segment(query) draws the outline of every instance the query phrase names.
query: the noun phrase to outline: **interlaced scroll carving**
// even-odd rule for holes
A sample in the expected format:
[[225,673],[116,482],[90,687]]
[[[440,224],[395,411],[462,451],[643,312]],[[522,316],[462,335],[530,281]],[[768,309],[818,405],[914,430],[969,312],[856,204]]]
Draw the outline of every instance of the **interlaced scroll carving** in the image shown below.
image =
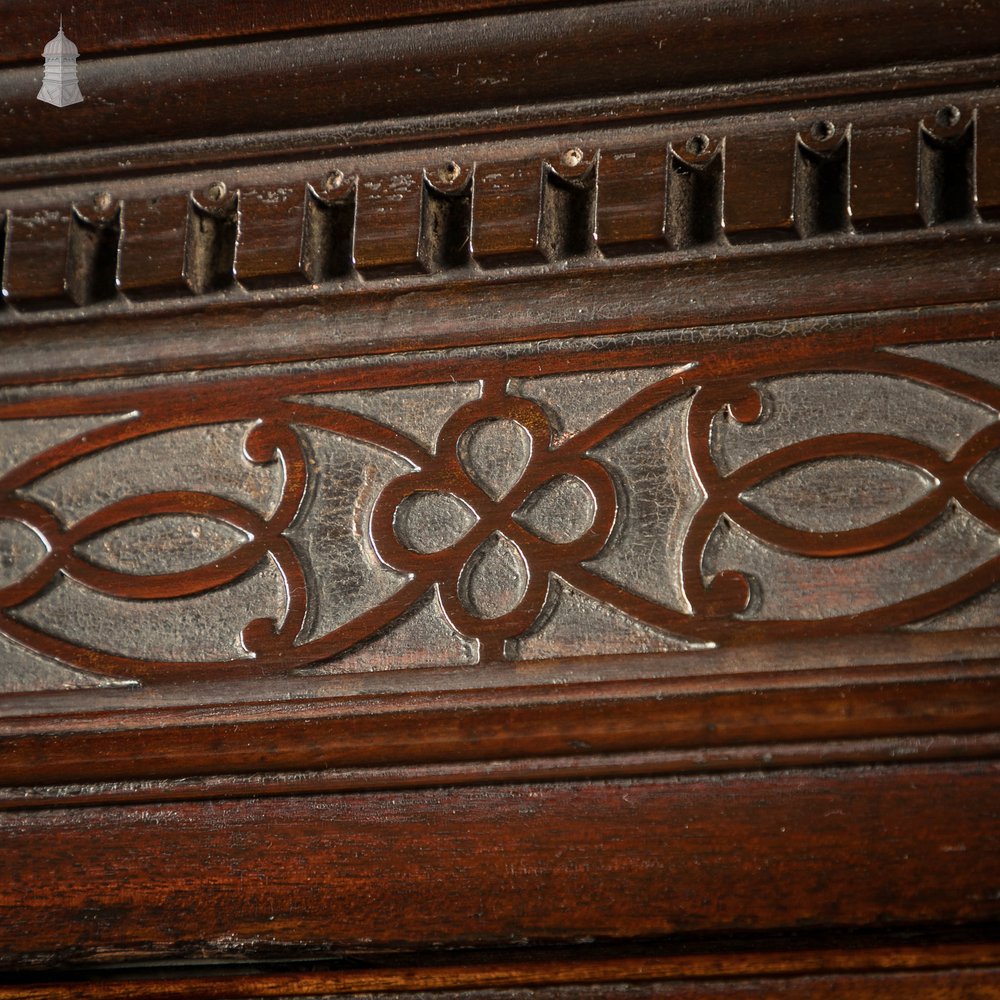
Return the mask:
[[[559,636],[585,630],[609,652],[890,629],[956,614],[971,599],[987,602],[974,624],[1000,624],[1000,603],[988,595],[1000,578],[1000,388],[994,380],[926,358],[882,351],[859,364],[756,361],[742,371],[709,358],[680,368],[603,371],[557,368],[528,377],[495,364],[458,386],[433,373],[344,394],[323,372],[304,370],[211,384],[60,395],[3,405],[0,420],[16,442],[0,480],[0,630],[6,645],[89,673],[136,679],[304,669],[366,669],[363,649],[391,634],[411,645],[402,662],[450,663],[413,621],[478,651],[478,659],[518,658],[523,639],[560,620]],[[186,628],[223,629],[198,602],[231,591],[237,624],[230,655],[182,653],[169,637]],[[187,489],[196,437],[224,431],[243,446],[236,471]],[[141,486],[74,507],[59,479],[70,471],[96,491],[110,467]],[[186,433],[170,466],[152,475],[137,464],[139,450]],[[87,629],[100,614],[139,632],[136,647]],[[129,616],[145,606],[177,622],[145,639]],[[266,592],[266,572],[281,585],[275,602],[235,591],[257,576]],[[427,399],[440,397],[438,430],[427,435]],[[407,405],[421,399],[420,434],[407,427]],[[239,482],[263,475],[277,488],[253,491]],[[323,578],[349,581],[331,593]],[[173,480],[177,488],[141,490]]]
[[[988,407],[981,426],[948,455],[931,445],[887,432],[853,431],[806,437],[722,474],[710,452],[712,425],[723,407],[742,425],[767,419],[758,386],[747,384],[728,391],[712,385],[704,386],[693,401],[691,425],[692,456],[699,476],[711,501],[697,513],[685,546],[685,582],[695,612],[739,621],[752,602],[752,591],[768,583],[728,569],[706,580],[703,560],[712,535],[720,525],[735,525],[770,548],[815,560],[836,560],[886,552],[919,540],[951,518],[962,516],[965,534],[977,533],[977,542],[967,556],[978,560],[978,566],[963,565],[954,578],[939,586],[921,587],[905,598],[882,600],[878,606],[816,620],[768,622],[768,629],[783,636],[828,634],[846,630],[884,629],[909,624],[965,601],[1000,580],[1000,509],[996,482],[988,485],[993,502],[975,488],[975,469],[1000,446],[1000,424],[996,423],[1000,392],[995,384],[967,373],[963,375],[921,359],[876,353],[865,367],[865,374],[880,373],[893,380],[944,391],[939,403],[946,410],[955,393]],[[837,458],[854,460],[879,459],[889,468],[903,466],[920,472],[927,489],[904,508],[865,525],[835,530],[803,530],[763,513],[746,500],[753,488],[811,464]],[[905,560],[899,560],[898,573],[907,573]]]

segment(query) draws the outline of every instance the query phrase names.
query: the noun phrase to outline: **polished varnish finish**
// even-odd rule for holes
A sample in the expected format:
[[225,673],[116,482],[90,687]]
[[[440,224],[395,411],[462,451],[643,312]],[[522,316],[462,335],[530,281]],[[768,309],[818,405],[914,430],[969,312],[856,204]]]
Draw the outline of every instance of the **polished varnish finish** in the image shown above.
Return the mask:
[[[252,949],[258,957],[321,955],[326,951],[409,950],[442,939],[455,947],[637,938],[697,932],[987,921],[996,903],[982,892],[992,876],[998,777],[996,764],[978,763],[909,766],[904,787],[892,767],[660,779],[370,793],[361,795],[34,810],[0,816],[7,862],[17,871],[31,871],[16,922],[3,930],[4,951],[26,962],[62,955],[81,963],[160,959],[189,955],[220,959]],[[936,853],[960,854],[960,865],[927,864]],[[962,813],[961,836],[956,838],[954,814]]]
[[946,938],[932,945],[912,933],[902,940],[883,934],[862,941],[829,935],[804,947],[759,936],[702,941],[695,945],[605,947],[597,945],[542,950],[520,949],[514,961],[499,952],[466,951],[455,957],[400,953],[388,958],[369,958],[364,969],[351,962],[310,963],[306,969],[274,969],[249,975],[222,967],[166,977],[153,972],[123,972],[109,981],[81,974],[62,982],[46,980],[0,987],[3,1000],[53,1000],[110,997],[126,1000],[145,998],[241,998],[374,995],[388,997],[485,997],[491,1000],[518,1000],[529,997],[730,997],[734,988],[751,997],[836,997],[848,990],[851,996],[874,997],[890,993],[920,998],[989,996],[997,969],[996,948],[981,932],[967,930],[962,944]]
[[79,48],[83,103],[61,111],[34,100],[35,39],[54,32],[39,4],[21,4],[0,59],[0,92],[18,124],[0,140],[0,382],[0,999],[191,997],[982,997],[999,995],[1000,639],[1000,101],[995,84],[1000,22],[976,3],[933,4],[517,3],[440,1],[432,4],[224,5],[206,19],[190,5],[95,4],[65,22]]

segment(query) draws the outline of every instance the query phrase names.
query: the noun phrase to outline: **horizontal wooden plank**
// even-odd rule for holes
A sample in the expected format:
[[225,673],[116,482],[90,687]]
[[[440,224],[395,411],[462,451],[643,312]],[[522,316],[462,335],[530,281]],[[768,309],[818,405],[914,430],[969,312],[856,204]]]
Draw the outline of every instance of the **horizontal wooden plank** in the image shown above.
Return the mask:
[[[55,313],[0,314],[0,371],[8,385],[31,379],[174,369],[322,357],[359,357],[408,351],[681,328],[674,340],[704,339],[692,330],[714,325],[937,306],[988,301],[995,293],[994,271],[1000,251],[993,226],[965,225],[906,234],[849,235],[757,246],[751,244],[611,260],[583,258],[554,268],[497,269],[442,281],[430,276],[387,279],[320,290],[312,287],[228,293],[170,301],[74,311],[60,324]],[[232,324],[240,327],[240,338],[232,337]],[[330,309],[336,309],[337,323],[330,324]]]
[[[73,198],[89,199],[96,185],[110,180],[145,187],[151,175],[167,171],[172,182],[194,170],[204,171],[187,186],[196,189],[214,181],[225,166],[229,187],[237,186],[233,171],[245,172],[260,164],[268,180],[254,175],[250,183],[315,181],[316,158],[327,158],[327,165],[357,171],[357,157],[381,157],[380,169],[412,168],[412,159],[400,163],[400,146],[442,147],[440,153],[428,152],[422,165],[436,171],[450,158],[482,164],[493,148],[504,148],[504,159],[538,148],[538,140],[523,138],[545,132],[544,156],[582,143],[608,149],[627,144],[682,142],[707,129],[713,136],[752,139],[769,117],[787,130],[801,120],[807,129],[813,121],[829,118],[874,128],[877,133],[895,123],[884,116],[922,118],[950,102],[980,109],[980,116],[993,115],[997,95],[988,85],[995,75],[994,61],[989,58],[919,66],[904,81],[875,69],[841,77],[806,77],[718,89],[658,91],[631,96],[591,96],[536,106],[528,103],[492,109],[486,127],[479,111],[385,121],[373,119],[291,130],[275,128],[255,132],[250,143],[244,134],[223,134],[163,142],[61,149],[44,157],[13,154],[6,159],[0,185],[20,205],[26,188],[40,205],[56,185],[74,185]],[[979,166],[981,188],[996,189],[995,136],[986,118],[981,131]],[[306,165],[299,174],[275,176],[269,164],[294,160]],[[763,133],[765,157],[774,155],[769,136]],[[798,110],[792,119],[786,112],[790,106]],[[784,133],[779,145],[788,148]]]
[[[962,1000],[995,998],[1000,978],[1000,969],[954,970],[893,974],[871,973],[691,982],[630,983],[558,986],[535,985],[525,988],[497,989],[436,989],[432,991],[348,992],[341,989],[325,989],[322,994],[294,993],[285,996],[340,996],[368,1000],[377,997],[388,1000],[548,1000],[721,1000],[737,996],[751,1000],[769,1000],[780,997],[790,1000],[829,1000],[849,996],[854,1000]],[[252,997],[242,989],[234,993],[206,992],[174,993],[113,982],[90,990],[76,985],[70,988],[10,989],[0,995],[12,998],[55,1000],[65,997],[77,997],[140,1000],[163,996],[210,997],[214,1000],[229,1000],[233,997]],[[254,1000],[271,994],[255,994]],[[251,987],[256,977],[249,977]]]
[[[352,0],[334,5],[298,0],[261,0],[233,5],[223,16],[208,16],[197,2],[178,3],[173,0],[154,0],[137,7],[125,0],[103,0],[99,5],[76,6],[65,13],[65,29],[87,57],[216,41],[222,43],[279,33],[323,31],[386,24],[394,21],[470,15],[497,9],[562,5],[566,0],[365,0]],[[56,29],[51,5],[44,0],[25,0],[5,15],[5,44],[0,55],[0,65],[39,59],[42,46]]]
[[994,843],[1000,808],[999,765],[972,763],[704,778],[442,790],[8,813],[0,815],[0,837],[5,875],[0,893],[0,952],[7,967],[137,959],[292,956],[346,951],[606,939],[694,932],[987,920],[1000,917],[1000,875]]
[[[1000,41],[999,21],[983,17],[972,2],[950,7],[948,31],[938,29],[939,5],[933,0],[878,5],[856,0],[818,8],[808,1],[756,3],[751,9],[718,0],[705,4],[665,5],[651,0],[496,13],[450,22],[398,23],[379,29],[150,51],[130,57],[81,58],[79,65],[84,101],[69,114],[35,100],[41,63],[0,72],[0,99],[19,125],[0,138],[0,155],[19,157],[45,152],[224,135],[467,112],[482,113],[480,127],[490,129],[494,108],[672,89],[712,88],[716,105],[762,81],[889,67],[881,83],[894,89],[907,85],[894,68],[900,64],[994,56]],[[798,44],[808,23],[810,45]],[[40,44],[51,29],[39,22]]]
[[884,1000],[889,997],[904,1000],[967,1000],[978,997],[994,997],[1000,977],[1000,969],[889,974],[823,975],[774,979],[747,979],[697,982],[621,983],[600,985],[540,986],[524,989],[491,989],[481,990],[383,994],[389,1000],[545,1000],[714,1000],[727,1000],[735,996],[752,1000],[783,998],[790,1000],[833,1000],[847,996],[854,1000]]
[[92,783],[0,788],[0,809],[54,808],[150,802],[269,797],[309,794],[412,789],[453,786],[518,784],[529,781],[608,780],[673,775],[766,772],[792,768],[875,765],[904,760],[911,763],[1000,758],[1000,733],[974,733],[756,744],[610,754],[584,754],[507,760],[323,769],[300,772],[240,774],[171,779],[119,780]]
[[850,989],[850,996],[895,996],[933,1000],[995,995],[991,992],[954,992],[981,987],[987,990],[997,981],[998,945],[975,930],[962,935],[934,933],[828,935],[798,934],[796,947],[788,949],[762,937],[729,938],[724,944],[709,939],[672,946],[667,942],[607,947],[586,944],[573,947],[461,953],[453,958],[429,953],[381,956],[368,962],[311,964],[305,969],[235,971],[222,966],[191,970],[120,973],[107,979],[78,974],[68,979],[43,974],[0,986],[0,1000],[257,1000],[262,997],[377,996],[390,1000],[403,997],[487,997],[515,1000],[530,997],[679,996],[690,998],[741,995],[772,996],[776,990],[789,997],[844,996],[834,988]]
[[[994,666],[986,665],[978,677],[972,664],[961,678],[955,666],[914,666],[904,681],[879,676],[878,668],[803,676],[738,676],[712,685],[656,679],[472,692],[422,692],[419,687],[394,696],[297,700],[249,710],[238,702],[170,709],[152,707],[73,715],[71,702],[50,698],[50,710],[63,706],[63,715],[4,720],[0,730],[5,786],[130,780],[273,772],[279,791],[291,771],[337,768],[376,769],[394,766],[554,758],[581,755],[600,768],[593,755],[762,745],[761,761],[767,763],[767,745],[792,742],[930,736],[938,732],[971,733],[1000,729],[1000,695]],[[816,762],[827,752],[820,743],[811,757]],[[920,671],[944,675],[920,681]],[[257,687],[257,698],[265,697],[268,689]],[[615,773],[613,757],[603,768]],[[363,769],[355,784],[365,785]]]

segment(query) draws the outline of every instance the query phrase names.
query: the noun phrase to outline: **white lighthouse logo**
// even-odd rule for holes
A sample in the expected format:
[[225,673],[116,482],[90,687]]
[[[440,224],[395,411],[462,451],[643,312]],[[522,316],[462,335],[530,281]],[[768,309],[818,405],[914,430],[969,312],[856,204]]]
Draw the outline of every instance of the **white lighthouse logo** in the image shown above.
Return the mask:
[[61,16],[58,34],[45,45],[43,52],[45,62],[42,86],[37,96],[39,100],[62,108],[83,101],[78,81],[76,63],[79,54],[77,46],[64,35]]

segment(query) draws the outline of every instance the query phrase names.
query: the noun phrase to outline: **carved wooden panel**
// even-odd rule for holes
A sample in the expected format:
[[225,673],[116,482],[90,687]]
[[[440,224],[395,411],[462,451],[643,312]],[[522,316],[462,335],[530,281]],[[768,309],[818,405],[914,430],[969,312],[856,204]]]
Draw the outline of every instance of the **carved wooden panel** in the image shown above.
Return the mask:
[[317,4],[94,3],[63,11],[79,49],[84,102],[62,111],[37,101],[39,0],[8,12],[0,75],[0,503],[0,1000],[174,996],[993,996],[997,990],[1000,631],[1000,22],[985,3],[914,0],[617,1],[455,0]]
[[597,344],[443,354],[435,360],[370,368],[314,363],[243,372],[106,381],[73,387],[9,390],[0,412],[5,439],[0,530],[3,548],[3,686],[8,690],[126,680],[292,672],[329,673],[710,648],[761,639],[813,637],[897,629],[946,630],[1000,625],[1000,342],[991,340],[901,346],[823,358],[743,346],[730,351],[672,347],[670,364],[655,364],[664,338],[652,335],[641,348],[598,354]]
[[593,262],[648,255],[710,257],[733,254],[767,256],[777,240],[835,240],[853,248],[862,240],[877,248],[890,231],[912,240],[915,230],[951,227],[989,235],[1000,201],[996,94],[976,89],[937,106],[921,98],[817,110],[792,120],[773,112],[750,123],[740,119],[704,120],[677,126],[603,130],[583,148],[571,133],[559,138],[564,150],[552,155],[553,140],[480,143],[413,154],[362,154],[319,163],[310,159],[223,171],[118,178],[113,190],[80,183],[61,188],[67,200],[54,204],[48,189],[0,191],[0,209],[4,209],[2,325],[35,327],[76,307],[88,318],[119,314],[128,304],[159,303],[194,311],[206,295],[244,302],[297,301],[308,285],[348,297],[370,287],[386,291],[407,278],[416,289],[446,271],[480,282],[501,267],[530,270],[548,261]]

